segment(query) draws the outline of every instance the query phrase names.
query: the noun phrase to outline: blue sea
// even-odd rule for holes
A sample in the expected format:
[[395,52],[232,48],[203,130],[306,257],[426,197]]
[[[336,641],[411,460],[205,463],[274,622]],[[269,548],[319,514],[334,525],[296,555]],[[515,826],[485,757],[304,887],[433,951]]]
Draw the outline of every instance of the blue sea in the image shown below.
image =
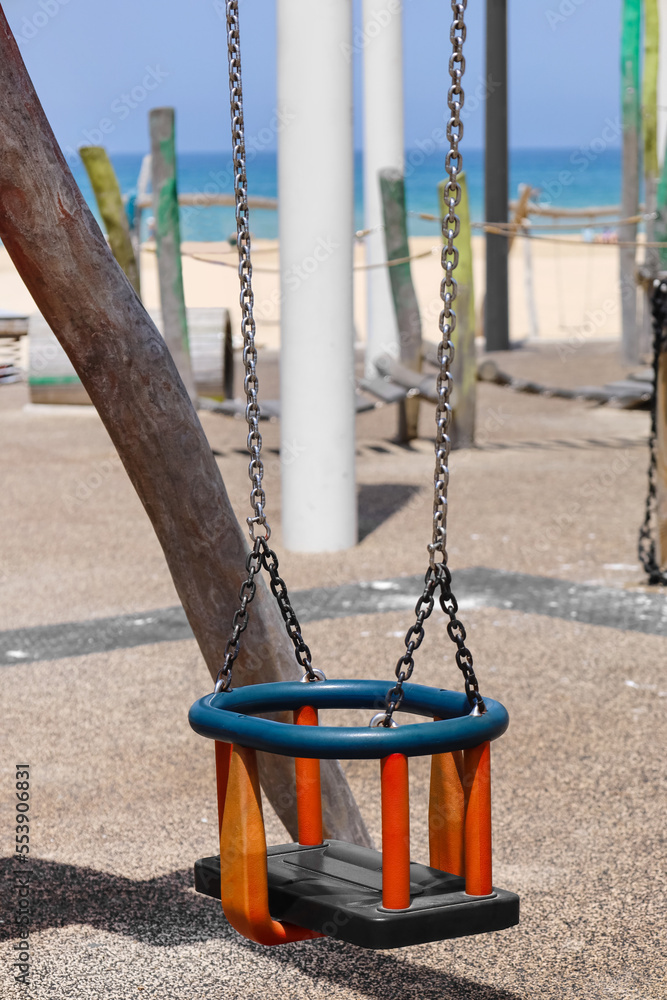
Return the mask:
[[[540,190],[539,201],[543,204],[563,208],[619,204],[621,188],[621,157],[619,148],[608,147],[597,155],[577,149],[513,149],[510,158],[510,196],[516,197],[519,184],[527,183]],[[445,151],[439,150],[427,156],[417,149],[406,152],[406,192],[410,235],[430,235],[437,232],[437,224],[416,218],[419,212],[438,214],[437,185],[444,175]],[[233,175],[230,157],[222,153],[182,153],[178,160],[178,184],[180,192],[233,192]],[[215,206],[208,208],[183,208],[181,214],[182,240],[203,241],[225,240],[235,231],[234,210]],[[248,165],[248,186],[251,194],[277,197],[276,153],[264,151],[255,155]],[[473,221],[483,221],[483,191],[484,159],[482,150],[469,150],[463,153],[470,196]],[[123,192],[128,195],[135,189],[142,158],[140,154],[115,154],[112,158]],[[278,234],[277,212],[256,209],[251,215],[251,231],[259,238],[275,238]],[[363,227],[362,153],[355,156],[355,229]],[[95,212],[94,199],[82,163],[77,160],[71,166],[84,195]]]

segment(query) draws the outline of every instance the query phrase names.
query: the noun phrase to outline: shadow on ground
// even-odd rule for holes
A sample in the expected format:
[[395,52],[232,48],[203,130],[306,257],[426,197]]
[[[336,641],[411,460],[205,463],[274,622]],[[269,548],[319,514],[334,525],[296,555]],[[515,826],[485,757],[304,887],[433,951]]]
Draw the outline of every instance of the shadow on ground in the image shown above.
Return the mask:
[[[31,933],[74,924],[87,925],[103,932],[128,936],[142,944],[158,947],[172,947],[217,939],[239,947],[260,951],[265,950],[236,934],[227,923],[216,901],[187,891],[193,887],[193,870],[180,870],[154,879],[134,880],[86,868],[34,859],[29,865],[18,865],[13,858],[0,858],[0,883],[7,889],[16,873],[30,872],[33,908]],[[419,996],[424,1000],[520,1000],[519,994],[497,989],[383,952],[368,951],[329,939],[319,941],[271,949],[271,956],[278,963],[319,981],[355,989],[360,996],[374,1000],[386,1000],[390,996]],[[20,935],[13,922],[0,923],[0,941],[8,941]]]
[[358,496],[358,507],[359,543],[368,536],[395,513],[406,505],[419,490],[418,486],[408,484],[387,483],[383,484],[362,484],[359,489]]

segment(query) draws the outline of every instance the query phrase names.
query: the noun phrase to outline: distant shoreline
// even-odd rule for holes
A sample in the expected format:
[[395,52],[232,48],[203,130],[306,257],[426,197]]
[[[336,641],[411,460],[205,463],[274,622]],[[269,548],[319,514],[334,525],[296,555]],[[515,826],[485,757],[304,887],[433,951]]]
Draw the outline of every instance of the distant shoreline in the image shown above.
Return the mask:
[[[621,150],[599,138],[586,147],[515,147],[510,152],[510,197],[516,197],[519,183],[527,183],[541,189],[540,201],[566,208],[619,203],[621,187]],[[408,210],[412,213],[437,213],[437,184],[444,175],[444,149],[434,147],[432,140],[425,139],[421,148],[414,146],[406,150],[406,187]],[[179,189],[184,192],[209,191],[231,192],[234,188],[230,154],[223,151],[208,152],[184,152],[179,155]],[[183,239],[189,241],[218,241],[226,239],[235,227],[233,208],[183,209],[181,218]],[[277,194],[277,159],[275,150],[259,150],[249,157],[248,169],[249,189],[253,194],[276,198]],[[480,148],[464,150],[463,157],[469,189],[472,221],[483,221],[484,152]],[[142,153],[110,153],[123,193],[130,193],[135,187],[142,159]],[[252,228],[259,238],[275,239],[278,234],[276,212],[255,210],[252,214]],[[363,228],[362,152],[355,153],[355,229]],[[70,164],[84,195],[95,212],[94,199],[81,161],[70,156]],[[437,235],[437,225],[411,216],[408,221],[410,236]]]

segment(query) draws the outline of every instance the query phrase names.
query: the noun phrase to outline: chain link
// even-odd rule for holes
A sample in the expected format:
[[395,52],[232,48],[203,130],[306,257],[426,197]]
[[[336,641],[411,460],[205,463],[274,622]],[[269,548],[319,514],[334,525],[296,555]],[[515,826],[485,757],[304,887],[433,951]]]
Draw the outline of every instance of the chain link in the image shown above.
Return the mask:
[[667,586],[667,572],[661,568],[657,560],[654,532],[656,518],[657,494],[657,392],[660,357],[666,346],[665,327],[667,320],[667,284],[657,278],[653,283],[652,304],[653,334],[653,370],[654,378],[651,405],[650,454],[648,476],[648,488],[644,521],[639,532],[638,554],[648,578],[648,583]]
[[387,694],[384,726],[391,726],[393,713],[399,708],[404,698],[403,685],[411,676],[414,668],[414,654],[424,639],[424,623],[433,611],[436,591],[440,592],[439,600],[441,608],[449,616],[448,635],[457,646],[456,661],[464,677],[466,694],[473,710],[483,714],[485,708],[473,667],[472,655],[466,645],[466,630],[458,618],[458,605],[451,588],[451,573],[447,565],[447,500],[451,443],[449,432],[452,416],[450,400],[452,384],[451,367],[454,357],[453,335],[456,327],[456,316],[453,306],[457,296],[457,284],[454,274],[460,256],[455,242],[460,232],[460,220],[456,212],[461,200],[461,189],[458,178],[462,170],[462,156],[458,146],[464,132],[460,115],[464,104],[462,80],[465,69],[463,46],[466,36],[465,13],[468,1],[458,2],[452,0],[453,21],[450,30],[452,52],[449,62],[450,86],[448,92],[449,117],[446,132],[449,145],[445,163],[448,181],[445,191],[446,214],[442,226],[444,241],[441,258],[444,274],[440,290],[443,306],[439,320],[441,336],[437,354],[439,365],[437,387],[433,525],[432,540],[428,547],[429,563],[424,590],[415,607],[416,620],[405,636],[405,653],[399,658],[396,668],[397,683]]
[[233,665],[240,651],[240,636],[246,629],[249,621],[248,608],[255,596],[256,590],[255,577],[262,567],[262,544],[266,545],[265,539],[257,538],[252,549],[249,553],[246,560],[247,578],[243,583],[239,592],[240,606],[233,616],[232,625],[232,631],[225,648],[224,663],[217,676],[215,686],[215,693],[228,690],[231,685]]
[[[231,685],[233,665],[239,653],[241,636],[248,626],[248,608],[256,593],[255,577],[263,566],[269,574],[271,590],[277,601],[289,636],[294,645],[297,661],[304,670],[306,679],[314,682],[321,674],[313,669],[311,651],[302,638],[299,622],[290,602],[286,585],[280,576],[278,558],[268,544],[271,532],[265,513],[266,498],[263,486],[262,438],[259,429],[260,409],[258,399],[257,353],[255,343],[254,297],[252,287],[251,244],[247,187],[238,0],[226,0],[226,13],[231,117],[240,291],[244,348],[243,356],[245,372],[246,416],[248,427],[247,447],[250,456],[249,475],[252,486],[249,500],[254,514],[247,519],[253,547],[246,560],[247,577],[239,592],[240,606],[233,616],[231,634],[226,646],[223,665],[216,678],[215,693],[228,690]],[[263,534],[255,533],[263,528]]]
[[310,682],[317,679],[318,674],[312,666],[312,656],[309,648],[303,639],[299,622],[290,601],[286,585],[279,573],[279,562],[276,554],[268,545],[263,539],[263,565],[269,574],[271,590],[277,601],[285,624],[287,632],[294,645],[297,662],[303,667]]

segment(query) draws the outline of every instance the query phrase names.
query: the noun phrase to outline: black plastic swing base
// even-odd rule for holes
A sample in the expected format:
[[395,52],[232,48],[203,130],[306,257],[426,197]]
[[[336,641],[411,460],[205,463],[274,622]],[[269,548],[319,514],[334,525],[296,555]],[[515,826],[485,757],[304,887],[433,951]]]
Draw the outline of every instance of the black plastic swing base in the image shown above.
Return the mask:
[[[519,896],[496,887],[490,896],[472,897],[465,894],[464,878],[411,862],[411,905],[407,910],[387,911],[381,907],[382,856],[379,852],[341,841],[330,840],[318,847],[305,847],[293,843],[268,848],[269,909],[272,917],[366,948],[387,949],[505,929],[519,923]],[[220,857],[208,857],[195,862],[195,888],[202,893],[220,899]]]

